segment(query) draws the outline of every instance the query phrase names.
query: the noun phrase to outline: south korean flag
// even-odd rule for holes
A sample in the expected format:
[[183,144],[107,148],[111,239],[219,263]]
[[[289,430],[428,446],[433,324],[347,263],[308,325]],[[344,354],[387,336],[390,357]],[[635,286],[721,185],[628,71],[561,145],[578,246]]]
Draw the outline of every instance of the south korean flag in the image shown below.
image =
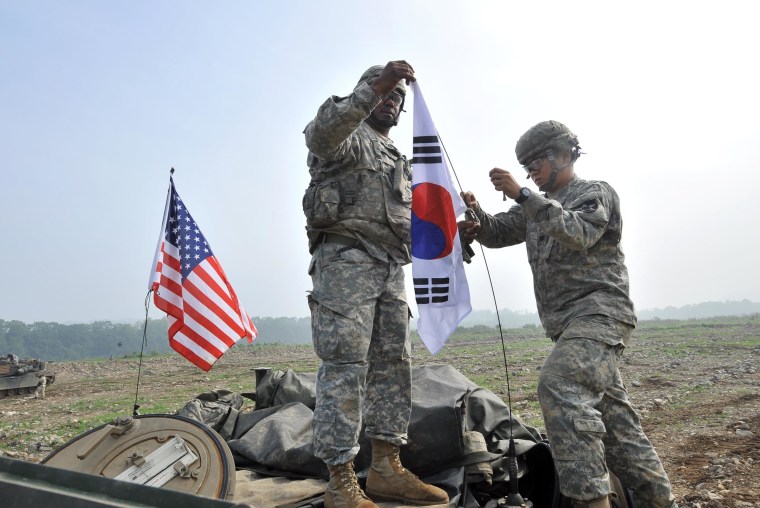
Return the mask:
[[441,144],[418,84],[414,81],[412,88],[414,95],[413,148],[412,241],[412,269],[416,303],[418,308],[418,333],[431,353],[437,354],[461,321],[471,312],[469,289],[465,273],[456,218],[465,212],[466,206],[453,185],[449,166],[444,156]]

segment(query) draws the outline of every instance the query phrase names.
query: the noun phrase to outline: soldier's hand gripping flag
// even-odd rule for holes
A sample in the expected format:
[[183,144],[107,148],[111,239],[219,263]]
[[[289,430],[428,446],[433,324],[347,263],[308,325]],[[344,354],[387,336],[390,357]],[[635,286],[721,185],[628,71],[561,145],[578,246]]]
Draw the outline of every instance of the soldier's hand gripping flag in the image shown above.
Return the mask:
[[456,218],[466,210],[466,206],[453,185],[451,173],[436,130],[417,82],[411,84],[414,95],[412,226],[411,233],[413,282],[418,310],[417,332],[431,353],[437,353],[457,326],[471,311],[469,288],[464,270],[461,248]]
[[201,232],[179,196],[171,179],[161,232],[154,259],[150,287],[154,292],[154,304],[167,313],[168,335],[171,347],[191,362],[205,371],[210,370],[216,360],[220,357],[241,338],[246,337],[250,343],[257,336],[257,330],[241,305],[223,270]]

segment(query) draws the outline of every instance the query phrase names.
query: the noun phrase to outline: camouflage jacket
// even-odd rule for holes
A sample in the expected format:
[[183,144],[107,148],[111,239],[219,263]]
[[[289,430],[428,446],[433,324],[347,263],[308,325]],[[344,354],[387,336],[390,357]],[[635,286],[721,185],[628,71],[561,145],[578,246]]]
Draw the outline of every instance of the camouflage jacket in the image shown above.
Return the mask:
[[397,150],[392,141],[371,128],[365,121],[380,100],[368,84],[362,82],[347,98],[331,97],[320,108],[316,116],[304,130],[306,144],[309,150],[307,161],[312,180],[304,195],[303,206],[307,221],[307,230],[311,253],[319,243],[320,234],[326,231],[357,239],[368,253],[377,259],[405,264],[410,261],[411,195],[411,168],[405,157]]
[[613,188],[607,182],[582,180],[576,176],[562,189],[550,195],[533,194],[520,205],[515,205],[508,211],[492,216],[479,209],[476,213],[482,223],[478,239],[485,247],[502,247],[526,242],[527,252],[533,275],[538,312],[548,337],[557,337],[573,319],[582,316],[603,315],[634,326],[636,318],[633,304],[629,297],[629,280],[620,243],[622,228],[619,199]]

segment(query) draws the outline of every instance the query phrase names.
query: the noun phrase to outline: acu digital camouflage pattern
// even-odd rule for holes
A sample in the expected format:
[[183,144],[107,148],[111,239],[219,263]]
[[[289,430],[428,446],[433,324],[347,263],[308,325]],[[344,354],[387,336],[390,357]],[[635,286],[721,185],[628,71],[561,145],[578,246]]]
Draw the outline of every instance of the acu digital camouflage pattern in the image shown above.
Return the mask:
[[389,139],[378,133],[364,122],[380,100],[369,85],[361,82],[349,97],[328,99],[320,108],[316,117],[305,129],[306,144],[310,151],[307,160],[312,181],[304,194],[303,206],[307,221],[307,233],[312,254],[318,245],[321,233],[330,232],[357,239],[372,256],[380,260],[407,263],[411,261],[409,249],[411,237],[411,167]]
[[550,148],[564,148],[577,147],[579,143],[576,135],[568,128],[563,124],[553,120],[538,123],[523,134],[516,144],[515,152],[519,163],[524,165],[545,154],[546,150]]
[[[314,414],[314,453],[329,465],[343,464],[354,458],[359,451],[358,438],[362,423],[366,423],[366,437],[387,441],[400,446],[406,444],[411,407],[411,371],[408,314],[402,266],[410,261],[411,194],[411,167],[390,140],[364,123],[380,101],[369,84],[377,69],[370,68],[351,94],[345,98],[333,97],[326,101],[304,131],[309,154],[308,161],[311,180],[303,201],[312,260],[309,270],[314,288],[309,297],[314,347],[321,362],[317,378],[317,399]],[[336,243],[334,234],[344,239]]]
[[547,335],[557,342],[541,370],[539,381],[539,398],[563,493],[570,498],[592,500],[610,493],[609,480],[605,459],[627,487],[637,489],[638,505],[656,508],[675,506],[668,479],[654,450],[641,429],[638,418],[631,407],[618,370],[619,358],[636,322],[633,304],[629,297],[629,281],[620,244],[622,225],[618,196],[608,183],[582,180],[575,175],[562,190],[544,195],[533,193],[526,201],[492,217],[481,209],[476,211],[481,224],[478,239],[486,247],[502,247],[525,242],[532,271],[538,311]]
[[526,242],[528,257],[533,274],[534,288],[539,315],[548,337],[557,337],[575,317],[600,314],[634,326],[636,322],[633,304],[629,297],[629,280],[620,243],[622,224],[618,195],[606,182],[582,180],[576,176],[560,191],[543,196],[534,192],[527,200],[505,212],[491,216],[480,209],[476,211],[481,224],[477,240],[486,247],[503,247]]
[[[544,420],[563,494],[574,499],[592,500],[610,493],[608,468],[633,492],[637,506],[656,508],[675,507],[668,478],[654,449],[641,428],[640,421],[630,402],[619,371],[619,361],[624,347],[634,327],[603,316],[590,316],[577,319],[571,325],[572,333],[562,333],[541,369],[538,384],[538,392]],[[609,339],[618,336],[617,346],[596,339],[601,328]]]
[[309,300],[312,316],[312,336],[316,353],[321,361],[317,377],[317,399],[314,414],[314,436],[315,454],[330,465],[346,463],[359,453],[358,439],[363,417],[368,438],[379,439],[401,446],[406,445],[411,406],[411,369],[407,306],[402,265],[380,262],[361,250],[327,242],[317,250],[312,274],[313,290]]

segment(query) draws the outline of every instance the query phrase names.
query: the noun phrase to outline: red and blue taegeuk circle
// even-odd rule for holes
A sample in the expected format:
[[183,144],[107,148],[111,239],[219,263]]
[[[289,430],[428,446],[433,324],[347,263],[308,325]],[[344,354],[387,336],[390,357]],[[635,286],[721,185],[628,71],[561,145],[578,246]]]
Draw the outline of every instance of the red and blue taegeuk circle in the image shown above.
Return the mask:
[[452,252],[457,230],[457,224],[451,196],[447,189],[434,183],[427,182],[414,185],[412,193],[412,215],[411,219],[412,237],[412,254],[415,258],[430,260],[442,258],[448,255]]

